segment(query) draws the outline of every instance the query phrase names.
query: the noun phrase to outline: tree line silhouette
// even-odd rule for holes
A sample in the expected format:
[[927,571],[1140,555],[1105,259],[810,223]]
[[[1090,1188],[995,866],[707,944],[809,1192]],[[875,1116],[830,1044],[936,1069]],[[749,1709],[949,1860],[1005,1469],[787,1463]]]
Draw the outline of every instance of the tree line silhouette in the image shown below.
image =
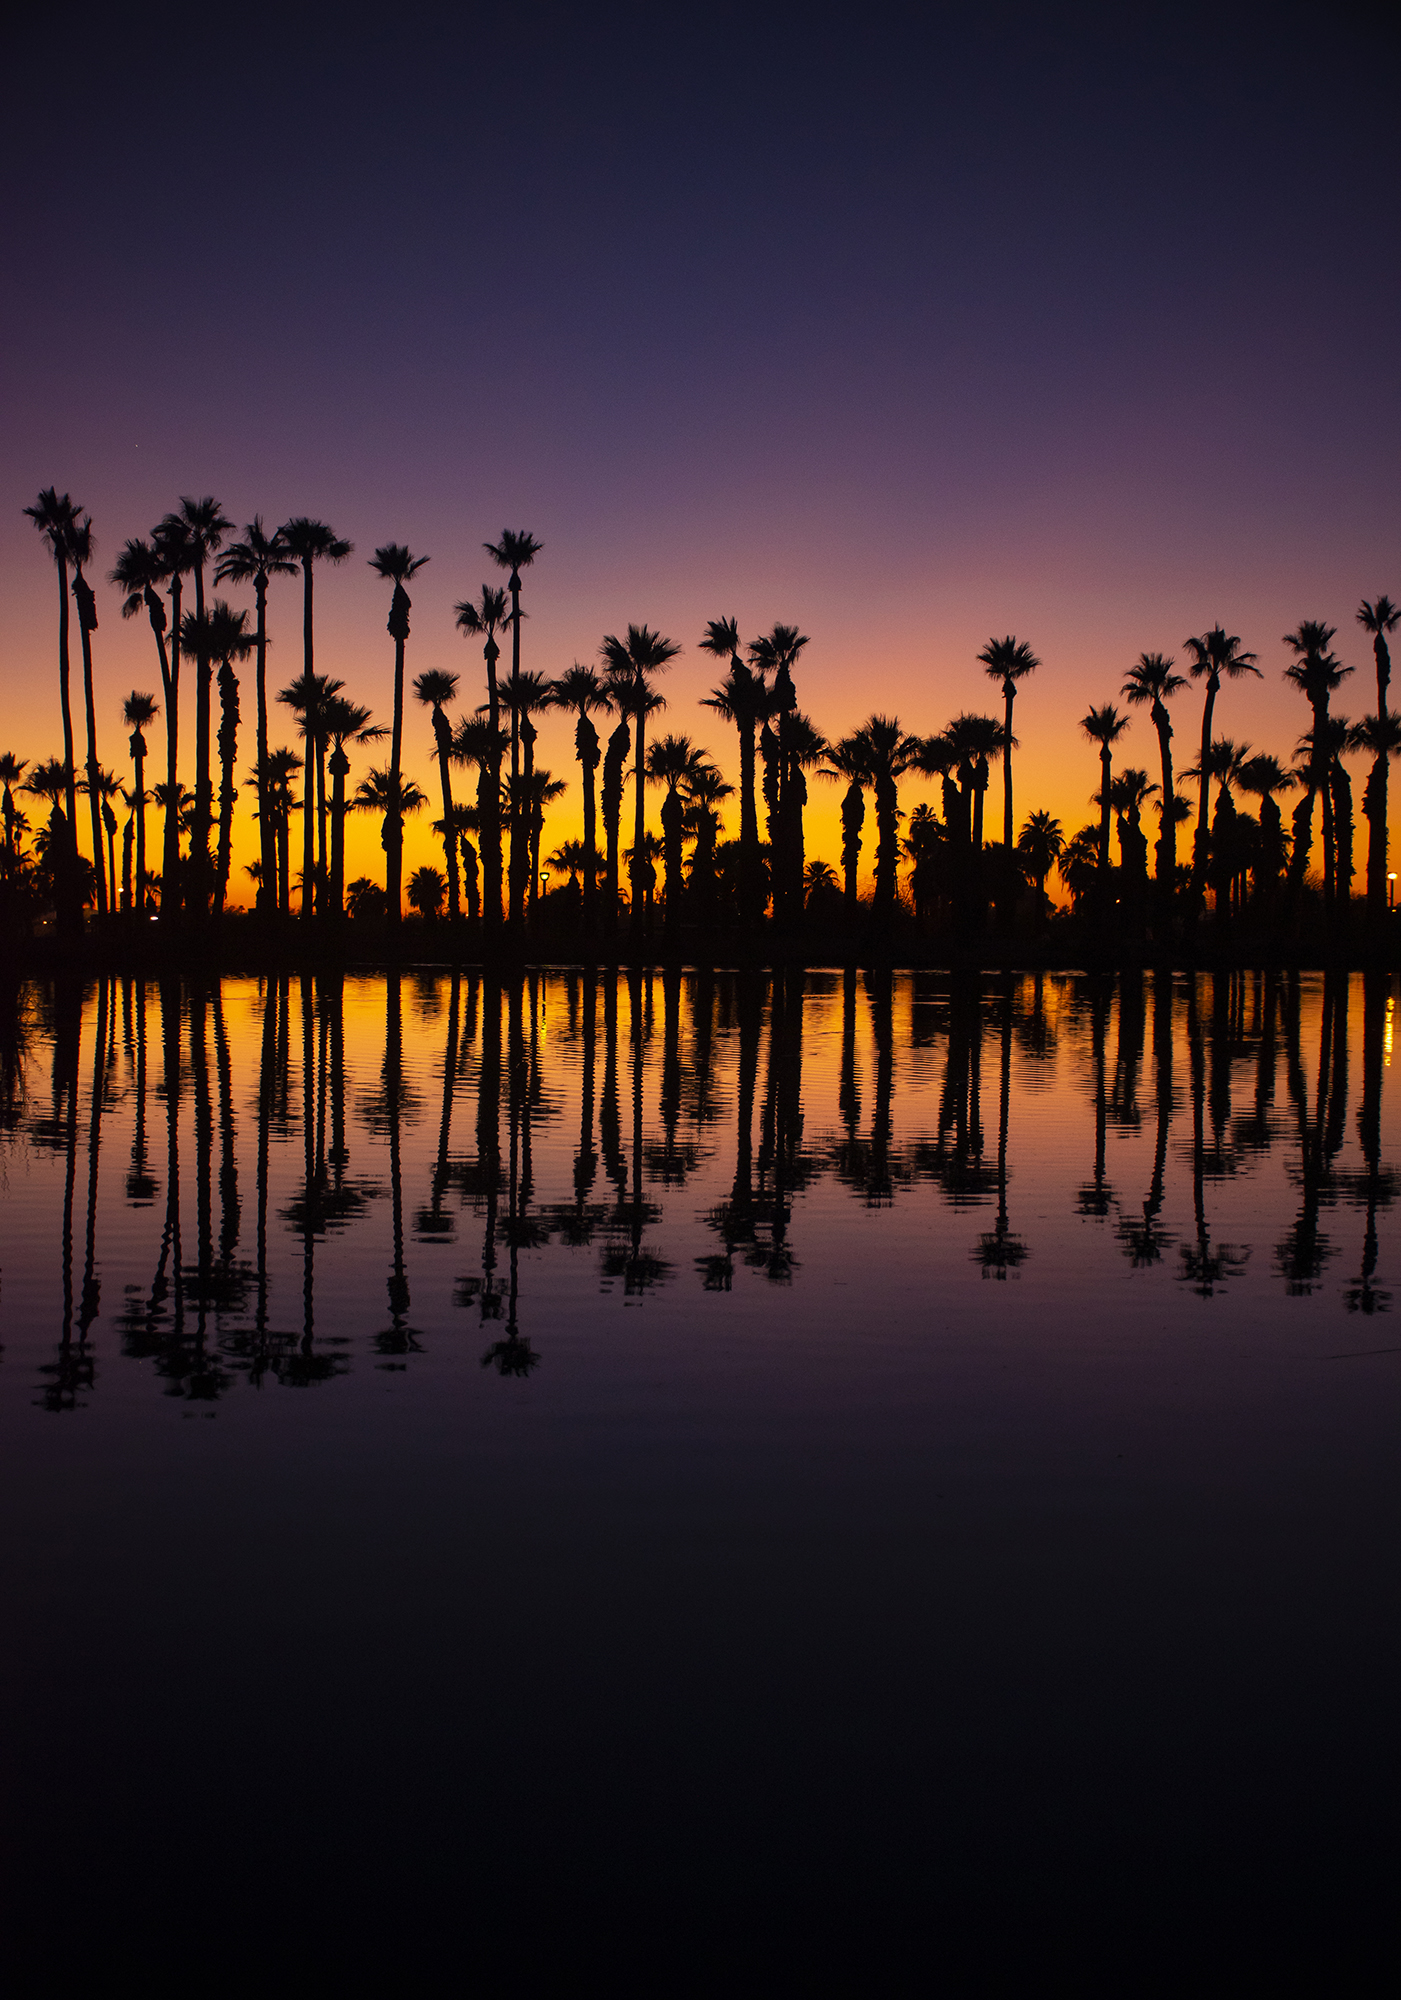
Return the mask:
[[[523,578],[543,549],[529,531],[507,531],[483,549],[503,577],[456,606],[456,628],[482,654],[481,680],[435,668],[407,681],[412,582],[429,558],[387,542],[368,561],[389,588],[393,675],[387,725],[315,666],[315,579],[352,556],[352,545],[323,522],[299,516],[268,532],[259,516],[238,537],[217,499],[187,497],[146,536],[125,541],[110,572],[123,616],[149,621],[160,691],[131,690],[120,710],[132,770],[127,784],[101,762],[92,654],[98,622],[93,523],[79,504],[49,488],[27,509],[56,567],[62,758],[0,757],[3,921],[14,934],[49,909],[62,933],[158,921],[164,935],[207,935],[233,908],[233,821],[246,791],[258,828],[253,911],[263,931],[326,940],[348,922],[395,939],[407,908],[451,945],[485,955],[535,936],[601,948],[623,933],[631,945],[807,933],[847,944],[924,934],[974,941],[989,930],[1032,939],[1056,922],[1046,883],[1058,873],[1079,935],[1172,944],[1209,918],[1234,938],[1389,936],[1388,772],[1401,747],[1401,719],[1389,706],[1390,637],[1401,609],[1383,594],[1357,610],[1375,654],[1376,711],[1354,722],[1331,707],[1347,675],[1327,622],[1306,619],[1287,635],[1285,677],[1308,701],[1310,720],[1288,762],[1214,731],[1222,685],[1260,673],[1257,656],[1220,625],[1185,641],[1182,660],[1147,651],[1125,671],[1120,700],[1091,707],[1080,724],[1100,763],[1096,818],[1072,833],[1042,809],[1017,822],[1013,784],[1015,697],[1041,663],[1026,640],[991,638],[975,662],[1001,693],[1001,715],[963,712],[927,736],[882,713],[833,740],[800,708],[797,681],[808,637],[787,623],[745,641],[734,618],[710,620],[698,643],[722,676],[701,705],[737,733],[738,833],[727,839],[722,816],[735,791],[708,750],[685,733],[649,734],[666,703],[659,681],[682,647],[645,623],[603,637],[595,660],[551,677],[521,666]],[[403,766],[408,698],[431,726],[442,861],[403,878],[405,822],[430,804]],[[583,834],[546,851],[546,815],[567,784],[536,761],[537,717],[552,708],[573,715]],[[302,584],[302,672],[270,695],[267,673],[269,588],[294,577]],[[807,856],[803,819],[812,776],[841,785],[842,867]],[[384,880],[345,879],[345,816],[363,810],[379,821]],[[1194,681],[1203,691],[1196,764],[1175,770],[1170,705]],[[1157,738],[1159,773],[1115,764],[1133,709],[1146,709]],[[1371,759],[1361,805],[1368,827],[1364,896],[1354,894],[1352,755]],[[76,608],[83,672],[85,754],[78,765],[71,704],[70,599]],[[253,762],[239,783],[244,665],[254,660]],[[899,781],[910,774],[939,783],[940,807],[900,808]],[[193,769],[181,735],[182,667],[194,676]],[[985,798],[997,764],[1002,778],[1001,840],[986,838]],[[149,732],[164,718],[164,777],[148,786]],[[252,590],[252,613],[207,592],[207,584]],[[272,742],[278,711],[295,723],[300,749]],[[148,810],[160,816],[159,868],[148,840]],[[1189,858],[1179,858],[1178,828],[1195,816]],[[648,825],[648,790],[659,792],[659,834]],[[1151,870],[1144,811],[1159,819]],[[861,894],[863,857],[874,860],[871,894]],[[16,793],[47,808],[32,824]]]
[[[436,1107],[404,1062],[404,976],[383,978],[381,1061],[368,1087],[347,1074],[344,983],[338,972],[269,978],[257,991],[255,1061],[237,1069],[221,983],[65,978],[44,989],[7,986],[0,1002],[0,1130],[62,1159],[62,1315],[57,1354],[44,1371],[44,1406],[72,1410],[94,1389],[100,1294],[99,1203],[152,1214],[150,1283],[128,1291],[117,1318],[124,1353],[150,1362],[172,1396],[205,1401],[244,1381],[314,1386],[349,1366],[349,1335],[316,1322],[317,1258],[389,1201],[383,1317],[370,1342],[379,1366],[402,1369],[426,1339],[413,1320],[412,1267],[430,1245],[472,1245],[453,1295],[484,1336],[483,1365],[527,1375],[540,1357],[524,1329],[521,1253],[552,1243],[596,1251],[599,1283],[638,1297],[685,1278],[654,1237],[666,1203],[719,1148],[733,1154],[733,1176],[704,1215],[691,1269],[707,1291],[730,1291],[740,1266],[785,1285],[801,1274],[798,1197],[826,1177],[872,1208],[937,1192],[953,1213],[992,1212],[968,1253],[986,1277],[1005,1282],[1034,1252],[1013,1224],[1013,1055],[1052,1071],[1070,1034],[1094,1117],[1085,1178],[1067,1192],[1067,1211],[1105,1224],[1134,1268],[1164,1265],[1187,1291],[1211,1299],[1244,1271],[1251,1251],[1213,1233],[1210,1191],[1285,1146],[1298,1209],[1272,1249],[1273,1268],[1287,1295],[1312,1293],[1338,1251],[1324,1223],[1342,1203],[1365,1213],[1360,1265],[1341,1290],[1348,1311],[1385,1311],[1391,1294],[1377,1283],[1379,1220],[1401,1193],[1401,1177],[1382,1159],[1381,1094],[1394,1002],[1385,974],[1359,981],[1363,1077],[1356,1118],[1361,1168],[1342,1166],[1349,1106],[1350,1008],[1347,975],[1323,978],[1316,1056],[1304,1028],[1304,989],[1297,973],[1065,977],[1048,1008],[1046,977],[908,974],[909,1041],[895,1031],[897,979],[886,971],[841,974],[836,1127],[813,1135],[804,1104],[805,1003],[815,979],[793,968],[727,974],[672,971],[422,975],[410,993],[443,1016]],[[898,1072],[936,1061],[934,1110],[922,1129],[898,1136],[892,1111]],[[1116,1189],[1109,1177],[1108,1134],[1152,1127],[1154,1143],[1147,1189]],[[536,1188],[538,1138],[574,1127],[571,1192],[542,1201]],[[275,1298],[273,1239],[300,1249],[300,1299]],[[1178,1241],[1164,1211],[1176,1163],[1190,1179],[1192,1226]],[[541,1030],[547,985],[554,984],[551,1036],[570,1056],[552,1069]],[[31,1084],[39,1038],[53,1044],[47,1092]],[[405,1156],[405,1137],[436,1119],[436,1141]],[[358,1282],[372,1296],[364,1249],[351,1245]],[[114,1161],[107,1132],[120,1121],[126,1157]],[[240,1135],[252,1123],[253,1187]],[[656,1115],[643,1112],[647,1079],[656,1078]]]

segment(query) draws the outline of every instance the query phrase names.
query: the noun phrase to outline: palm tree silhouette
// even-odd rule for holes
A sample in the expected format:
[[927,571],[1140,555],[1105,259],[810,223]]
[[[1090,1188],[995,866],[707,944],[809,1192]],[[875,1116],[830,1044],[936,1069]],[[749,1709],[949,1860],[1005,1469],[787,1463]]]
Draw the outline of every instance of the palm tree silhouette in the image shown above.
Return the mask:
[[763,739],[766,755],[766,795],[772,790],[770,821],[770,872],[774,922],[779,923],[802,908],[802,809],[807,797],[802,765],[815,765],[823,743],[807,717],[800,715],[791,671],[811,640],[794,626],[778,622],[769,633],[752,641],[748,648],[751,669],[761,677],[775,676],[767,697],[771,727],[766,728]]
[[514,675],[506,694],[506,703],[511,712],[513,733],[522,753],[518,772],[513,768],[512,785],[520,791],[520,811],[512,807],[513,824],[524,826],[526,842],[525,878],[529,913],[533,917],[538,898],[538,834],[536,819],[541,802],[536,781],[534,754],[538,733],[530,717],[550,706],[550,683],[538,672],[519,672]]
[[328,765],[332,785],[330,843],[330,871],[328,915],[338,920],[344,912],[345,856],[345,816],[348,809],[344,785],[351,769],[346,745],[381,740],[386,733],[382,725],[372,723],[370,710],[337,692],[326,696],[320,703],[319,714],[322,734],[333,743]]
[[[1175,797],[1171,743],[1173,732],[1166,702],[1188,685],[1185,677],[1175,672],[1173,659],[1158,652],[1144,652],[1127,672],[1120,692],[1131,706],[1148,705],[1159,743],[1161,772],[1160,799],[1167,802]],[[1168,812],[1161,815],[1154,873],[1160,894],[1165,897],[1173,887],[1176,870],[1176,817]]]
[[[497,566],[509,572],[507,586],[511,599],[512,656],[511,695],[513,703],[517,701],[520,673],[521,569],[530,566],[544,547],[529,531],[503,530],[498,542],[483,545]],[[524,922],[528,841],[528,826],[521,810],[519,713],[512,707],[510,789],[511,813],[509,878],[509,921],[517,929]]]
[[[390,922],[396,921],[394,898],[399,894],[402,857],[402,823],[404,818],[421,811],[428,799],[413,780],[405,778],[391,766],[373,768],[357,788],[353,802],[355,809],[379,813],[382,818],[381,842],[386,854],[386,915]],[[390,847],[395,833],[398,838],[398,846]]]
[[59,922],[67,931],[81,928],[81,903],[76,900],[76,830],[76,768],[70,694],[69,619],[69,565],[71,538],[82,510],[67,494],[60,496],[52,486],[40,492],[35,505],[23,509],[47,544],[58,574],[60,596],[59,613],[59,675],[63,746],[62,768],[68,773],[64,803],[64,835],[73,852],[58,857]]
[[[898,717],[874,713],[848,741],[854,745],[853,768],[860,770],[874,793],[878,831],[873,908],[878,917],[887,920],[895,908],[898,876],[899,834],[898,780],[903,773],[918,763],[922,745],[904,731]],[[838,768],[833,758],[828,757],[834,769]]]
[[[106,879],[114,885],[116,881],[115,860],[115,838],[117,823],[111,800],[122,795],[122,787],[115,773],[104,769],[100,765],[83,779],[82,788],[86,793],[96,796],[99,805],[100,825],[106,840]],[[115,888],[112,901],[115,908]]]
[[635,817],[631,885],[630,929],[634,940],[641,936],[643,916],[642,878],[646,862],[645,795],[646,775],[645,716],[665,705],[662,698],[650,685],[652,675],[665,670],[682,650],[679,645],[647,626],[628,624],[625,639],[606,634],[599,649],[610,679],[610,693],[618,709],[634,718]]
[[409,808],[401,795],[405,643],[408,637],[411,602],[404,585],[427,563],[429,557],[414,557],[406,546],[390,543],[377,548],[368,565],[394,586],[387,629],[395,641],[394,697],[389,774],[391,785],[385,801],[382,840],[386,855],[386,892],[389,922],[397,927],[402,917],[400,888],[402,871],[403,815]]
[[699,649],[731,663],[725,679],[701,702],[737,727],[739,738],[740,764],[740,808],[741,918],[752,923],[762,914],[763,890],[756,794],[756,729],[770,717],[772,700],[765,682],[763,655],[750,666],[740,658],[741,641],[735,619],[709,620]]
[[218,553],[231,526],[218,501],[208,494],[199,499],[182,495],[179,509],[165,516],[156,531],[182,572],[194,575],[196,600],[193,626],[175,615],[175,634],[190,651],[188,633],[196,639],[196,761],[192,834],[188,871],[193,893],[199,898],[201,915],[207,907],[209,884],[208,837],[212,816],[211,712],[212,651],[207,644],[204,591],[204,566]]
[[1099,868],[1106,876],[1110,866],[1110,825],[1113,745],[1129,728],[1129,718],[1120,715],[1112,703],[1092,708],[1081,721],[1080,727],[1087,738],[1098,744],[1101,767],[1101,786],[1097,796],[1100,807]]
[[865,816],[864,786],[874,783],[874,774],[869,767],[867,742],[858,731],[829,746],[819,775],[833,781],[847,783],[841,806],[842,829],[843,894],[848,922],[855,917],[858,905],[861,834]]
[[11,752],[0,753],[0,788],[4,788],[0,801],[0,812],[3,816],[6,879],[10,879],[16,871],[19,853],[18,836],[23,815],[14,805],[13,788],[21,782],[25,770],[29,768],[28,760],[21,759]]
[[667,787],[661,810],[664,846],[666,924],[669,932],[674,932],[679,921],[682,879],[682,857],[686,796],[692,779],[708,766],[706,750],[694,746],[687,735],[667,734],[648,747],[647,760],[647,781]]
[[1011,748],[1013,744],[1013,708],[1018,682],[1036,669],[1041,663],[1028,644],[1009,635],[1000,640],[992,638],[978,656],[989,678],[1002,684],[1005,704],[1003,764],[1004,784],[1004,845],[1009,855],[1013,849],[1014,823]]
[[550,685],[549,704],[575,714],[575,748],[582,775],[583,803],[582,911],[585,934],[591,937],[596,929],[597,863],[595,776],[601,757],[599,737],[591,715],[607,713],[612,707],[611,696],[595,670],[576,662]]
[[501,760],[506,740],[500,736],[500,698],[495,666],[501,652],[495,636],[507,618],[506,593],[499,588],[483,585],[478,602],[462,601],[456,607],[456,623],[465,636],[482,636],[487,684],[487,731],[475,750],[458,757],[458,761],[477,761],[479,770],[478,798],[483,876],[483,927],[489,941],[499,936],[502,918]]
[[460,917],[460,888],[456,839],[457,829],[453,806],[449,766],[452,750],[452,729],[445,712],[445,705],[456,697],[459,676],[445,670],[431,670],[416,677],[414,684],[415,699],[430,709],[439,772],[443,811],[441,823],[445,857],[449,919],[455,923]]
[[717,891],[716,846],[720,825],[720,807],[722,800],[733,795],[733,790],[714,765],[702,764],[688,775],[684,831],[695,842],[690,873],[690,887],[693,901],[701,920],[713,919]]
[[[297,575],[299,567],[280,528],[267,535],[261,515],[257,515],[245,528],[243,541],[233,543],[221,553],[214,575],[215,583],[252,583],[255,594],[256,703],[256,771],[258,787],[261,795],[269,752],[266,659],[267,640],[266,607],[268,581],[273,577]],[[266,910],[275,907],[276,851],[274,831],[268,814],[259,814],[261,871],[259,896]]]
[[1017,843],[1017,852],[1025,868],[1035,882],[1039,906],[1043,911],[1049,908],[1045,887],[1046,879],[1066,847],[1061,823],[1048,812],[1043,810],[1031,814],[1024,824]]
[[1357,622],[1372,636],[1377,683],[1377,712],[1379,719],[1387,713],[1387,690],[1389,686],[1391,665],[1387,637],[1401,622],[1401,607],[1393,603],[1388,596],[1383,595],[1371,602],[1363,600],[1356,615]]
[[[1250,674],[1260,677],[1255,654],[1242,650],[1239,635],[1229,635],[1219,625],[1199,637],[1190,637],[1184,641],[1191,678],[1206,680],[1198,770],[1199,774],[1198,822],[1193,855],[1193,892],[1199,902],[1205,882],[1209,855],[1209,825],[1212,723],[1215,701],[1223,675],[1234,680]],[[1172,796],[1165,787],[1164,798]]]
[[134,809],[135,813],[137,909],[144,915],[144,885],[146,878],[145,808],[146,798],[144,775],[144,762],[148,750],[143,730],[152,723],[159,712],[154,696],[133,690],[123,703],[123,720],[130,730],[129,750],[135,769]]
[[259,792],[259,811],[270,815],[273,824],[276,859],[275,881],[276,885],[275,908],[279,916],[285,918],[290,915],[290,815],[298,806],[291,793],[291,780],[303,766],[302,761],[290,747],[278,747],[269,753],[264,783],[260,786],[257,773],[253,773],[253,781]]
[[443,873],[430,866],[420,866],[411,877],[407,889],[407,900],[410,907],[426,920],[434,921],[441,915],[446,885]]
[[1331,905],[1335,886],[1332,847],[1332,807],[1328,768],[1329,700],[1353,669],[1343,666],[1328,649],[1336,630],[1324,622],[1307,620],[1283,638],[1296,657],[1284,671],[1285,678],[1301,690],[1309,702],[1313,718],[1303,796],[1293,815],[1293,833],[1289,877],[1291,899],[1296,899],[1302,888],[1311,844],[1313,803],[1321,787],[1324,794],[1325,847],[1324,868],[1324,905]]
[[69,539],[74,571],[71,587],[77,608],[83,660],[86,734],[86,788],[89,798],[98,912],[100,919],[108,914],[108,872],[103,859],[103,820],[101,802],[91,635],[98,625],[96,598],[84,574],[84,567],[95,558],[95,544],[90,517],[84,514],[74,520]]
[[[290,519],[277,530],[277,537],[289,557],[299,565],[303,578],[303,675],[309,685],[314,673],[314,571],[319,563],[341,564],[353,553],[353,543],[337,535],[329,524],[301,515]],[[318,797],[316,781],[320,774],[314,759],[308,754],[303,843],[303,882],[302,915],[309,920],[314,912],[314,895],[309,892],[317,877],[313,841],[325,811],[324,788]]]
[[1289,790],[1299,781],[1296,773],[1284,769],[1273,755],[1257,754],[1241,764],[1237,780],[1242,790],[1259,798],[1259,833],[1254,866],[1255,894],[1270,904],[1285,866],[1286,846],[1281,814],[1273,795]]
[[[1370,805],[1363,803],[1369,822],[1367,898],[1374,917],[1386,909],[1387,862],[1389,851],[1388,826],[1388,754],[1373,753],[1378,757],[1368,787]],[[1377,718],[1380,734],[1384,735],[1388,712],[1386,699],[1391,666],[1387,636],[1401,621],[1401,609],[1386,596],[1379,596],[1374,602],[1363,601],[1356,616],[1359,624],[1372,635],[1378,694]]]
[[[172,577],[165,552],[159,544],[136,538],[127,540],[109,577],[123,592],[122,617],[133,618],[145,607],[157,646],[166,717],[166,786],[171,789],[178,781],[178,652],[174,664],[168,656],[166,643],[167,613],[157,589]],[[173,825],[166,825],[162,876],[167,884],[175,882],[178,832]],[[161,896],[163,919],[170,921],[164,891]]]
[[219,828],[214,897],[216,914],[223,911],[231,868],[233,810],[236,793],[234,777],[239,716],[238,681],[233,671],[233,661],[246,659],[253,650],[255,641],[247,630],[247,612],[233,612],[223,600],[216,600],[209,618],[208,640],[214,657],[219,660],[220,724],[217,741],[221,774],[219,800]]
[[1386,910],[1388,842],[1387,813],[1387,778],[1390,759],[1401,755],[1401,715],[1387,710],[1381,716],[1367,716],[1349,731],[1348,747],[1372,755],[1373,763],[1363,794],[1363,812],[1369,823],[1367,866],[1367,901],[1374,914]]

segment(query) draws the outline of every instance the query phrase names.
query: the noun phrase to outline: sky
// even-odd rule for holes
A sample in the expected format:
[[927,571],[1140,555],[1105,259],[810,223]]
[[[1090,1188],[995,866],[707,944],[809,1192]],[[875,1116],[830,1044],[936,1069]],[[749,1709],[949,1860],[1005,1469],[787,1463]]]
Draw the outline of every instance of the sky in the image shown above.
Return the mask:
[[[452,607],[493,575],[481,545],[510,525],[545,543],[526,584],[523,665],[551,674],[596,656],[601,635],[644,620],[681,642],[663,725],[691,733],[736,777],[733,736],[697,701],[717,675],[696,644],[708,618],[734,614],[747,636],[784,619],[811,635],[798,680],[801,706],[834,739],[879,708],[922,734],[998,701],[975,656],[991,634],[1026,638],[1043,663],[1017,700],[1017,815],[1046,806],[1072,830],[1089,818],[1099,765],[1077,719],[1116,693],[1132,660],[1221,622],[1258,654],[1263,676],[1222,693],[1216,729],[1287,758],[1308,712],[1282,681],[1285,630],[1321,616],[1358,672],[1339,705],[1360,713],[1371,665],[1357,602],[1401,587],[1396,38],[1385,10],[810,7],[431,9],[281,9],[266,17],[77,7],[20,24],[4,135],[5,281],[0,308],[0,658],[4,745],[28,757],[59,749],[53,572],[21,508],[52,483],[91,509],[103,567],[184,494],[215,494],[236,522],[309,512],[354,541],[356,554],[317,589],[317,663],[387,720],[393,670],[386,590],[364,559],[391,539],[432,558],[415,583],[408,671],[458,670],[464,708],[480,699],[481,656],[455,632]],[[121,696],[158,685],[151,635],[104,584],[95,646],[101,760],[124,768]],[[571,785],[546,842],[578,830],[570,725],[549,719],[539,756]],[[299,591],[272,595],[273,684],[300,670]],[[839,860],[838,788],[813,784],[807,853]],[[1178,767],[1191,763],[1201,699],[1195,688],[1174,706]],[[349,868],[379,872],[378,827],[359,821]],[[1156,741],[1140,713],[1122,757],[1156,771]],[[432,790],[427,718],[408,732],[408,764]],[[427,814],[410,831],[405,867],[433,858]]]

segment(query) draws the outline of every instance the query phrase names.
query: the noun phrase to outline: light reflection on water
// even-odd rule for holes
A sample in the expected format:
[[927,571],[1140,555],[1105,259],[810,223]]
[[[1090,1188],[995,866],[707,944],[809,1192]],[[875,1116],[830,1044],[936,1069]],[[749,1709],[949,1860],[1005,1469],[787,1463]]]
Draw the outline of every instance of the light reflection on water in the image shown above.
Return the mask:
[[176,1398],[213,1403],[249,1385],[312,1388],[364,1368],[410,1371],[437,1349],[526,1381],[560,1343],[600,1334],[636,1306],[659,1333],[701,1294],[717,1334],[729,1318],[759,1336],[808,1326],[815,1294],[852,1289],[851,1334],[913,1312],[935,1343],[961,1319],[1017,1318],[1041,1341],[1092,1301],[1181,1328],[1248,1314],[1345,1349],[1341,1317],[1391,1305],[1389,1214],[1398,1192],[1390,1085],[1393,991],[1381,975],[1004,976],[539,971],[506,986],[471,974],[166,984],[114,981],[21,990],[5,1029],[3,1398],[28,1389],[49,1412],[84,1410],[128,1369]]

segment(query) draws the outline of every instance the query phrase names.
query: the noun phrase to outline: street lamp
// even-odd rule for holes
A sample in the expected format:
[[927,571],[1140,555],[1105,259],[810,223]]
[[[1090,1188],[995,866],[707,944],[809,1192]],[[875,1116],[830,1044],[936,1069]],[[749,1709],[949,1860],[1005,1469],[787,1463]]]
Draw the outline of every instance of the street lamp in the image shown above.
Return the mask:
[[1393,871],[1388,873],[1388,905],[1389,909],[1394,907],[1394,887],[1397,877],[1396,872]]

